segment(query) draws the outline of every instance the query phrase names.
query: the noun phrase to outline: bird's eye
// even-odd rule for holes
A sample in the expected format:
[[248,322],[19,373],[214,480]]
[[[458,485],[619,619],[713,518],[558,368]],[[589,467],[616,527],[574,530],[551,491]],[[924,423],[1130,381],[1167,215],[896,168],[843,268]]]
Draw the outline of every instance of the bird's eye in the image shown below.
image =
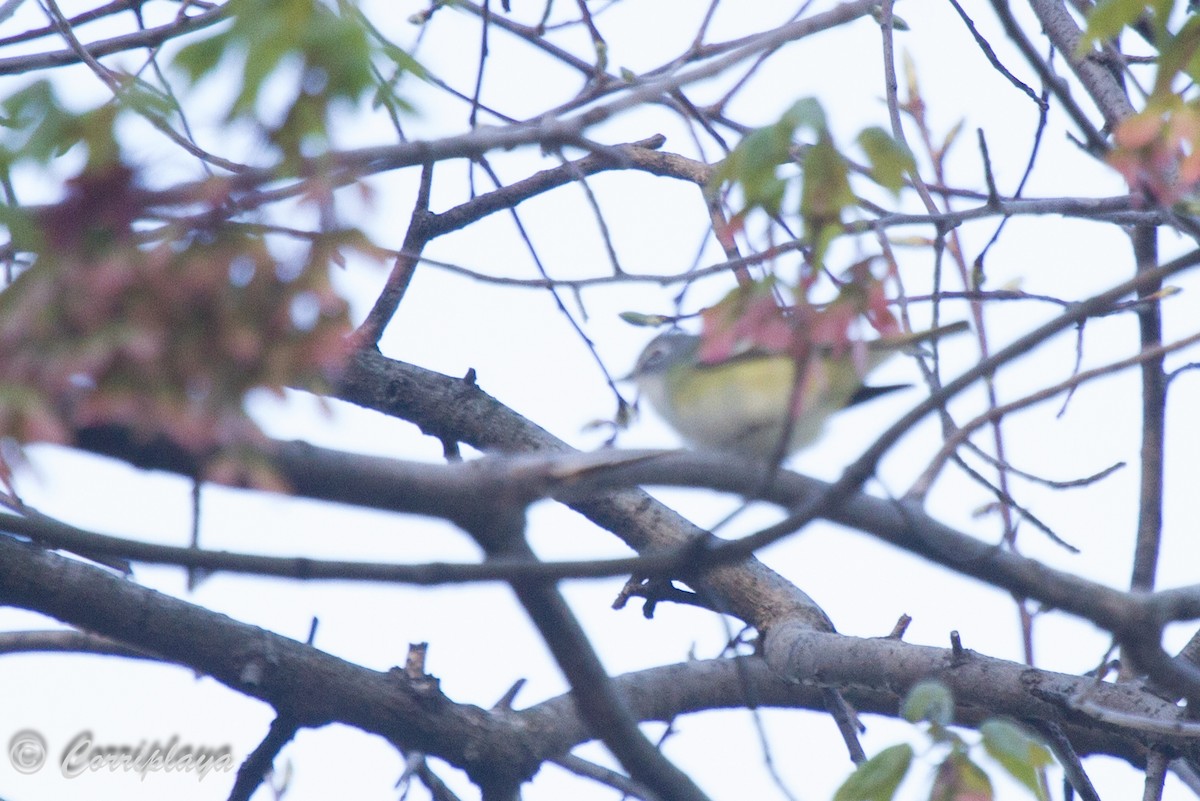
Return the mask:
[[661,366],[669,352],[669,346],[665,343],[660,343],[653,346],[647,351],[643,357],[641,367],[643,371],[651,371]]

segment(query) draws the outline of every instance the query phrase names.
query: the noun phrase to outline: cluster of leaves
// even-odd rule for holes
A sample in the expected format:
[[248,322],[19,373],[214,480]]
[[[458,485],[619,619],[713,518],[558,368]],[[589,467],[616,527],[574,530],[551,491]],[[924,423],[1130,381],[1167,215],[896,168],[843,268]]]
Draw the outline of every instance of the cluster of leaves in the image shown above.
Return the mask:
[[[5,212],[18,249],[37,259],[0,294],[0,433],[22,440],[70,442],[75,428],[100,424],[121,424],[147,436],[161,435],[195,452],[210,452],[254,441],[259,432],[244,412],[246,394],[260,388],[282,393],[284,386],[323,384],[333,377],[350,351],[348,308],[329,283],[329,267],[341,248],[361,243],[356,233],[316,238],[301,266],[280,264],[261,237],[235,225],[220,223],[196,230],[167,225],[149,237],[136,233],[134,222],[146,215],[147,195],[137,188],[134,171],[118,162],[89,168],[69,183],[67,196],[58,203],[25,216],[10,208]],[[219,197],[205,200],[219,207]]]
[[[1109,163],[1121,173],[1133,190],[1146,193],[1158,203],[1173,204],[1188,195],[1200,181],[1200,97],[1186,98],[1173,88],[1182,77],[1192,86],[1200,77],[1200,18],[1191,13],[1178,14],[1175,0],[1103,0],[1089,14],[1086,34],[1080,44],[1082,56],[1097,43],[1113,39],[1127,28],[1137,31],[1158,53],[1154,84],[1142,111],[1122,121],[1114,133],[1115,146],[1108,156]],[[1172,22],[1181,18],[1186,20],[1174,30]]]
[[[794,415],[800,415],[809,401],[823,396],[832,385],[858,386],[871,367],[861,327],[864,319],[884,338],[903,333],[890,309],[883,282],[871,274],[872,259],[862,260],[837,279],[823,264],[832,239],[844,232],[848,212],[860,204],[850,182],[856,172],[896,194],[903,188],[906,174],[916,169],[909,150],[879,127],[865,128],[856,139],[867,160],[866,168],[856,168],[836,145],[820,102],[809,97],[798,101],[776,122],[747,134],[715,171],[708,191],[716,192],[727,186],[740,192],[742,203],[717,235],[727,246],[756,209],[776,219],[784,214],[789,191],[799,196],[798,212],[807,242],[806,267],[795,287],[784,288],[773,278],[755,282],[747,278],[721,302],[701,312],[703,325],[697,358],[701,364],[715,364],[749,354],[784,354],[797,365],[798,384],[793,389]],[[831,277],[838,293],[831,303],[813,302],[814,288],[823,277]],[[621,317],[636,325],[659,325],[665,320],[658,316],[627,312]],[[797,165],[799,172],[781,176],[783,165]]]
[[[194,85],[207,77],[239,75],[242,81],[223,121],[248,122],[260,129],[281,154],[280,175],[307,171],[305,159],[317,157],[328,151],[336,111],[354,107],[367,97],[393,114],[413,109],[394,89],[404,74],[423,76],[425,72],[413,58],[379,33],[352,2],[338,2],[335,9],[318,0],[230,0],[224,9],[229,21],[220,31],[185,45],[171,62],[177,73]],[[96,109],[80,113],[60,106],[47,82],[38,82],[5,99],[1,122],[6,138],[0,146],[0,168],[6,175],[11,164],[20,159],[47,160],[83,142],[94,164],[116,159],[113,123],[122,111],[132,110],[165,131],[179,104],[171,92],[151,85],[140,77],[109,69],[115,92],[114,100]],[[289,98],[281,118],[274,124],[262,125],[260,102],[265,87],[271,86],[272,99]]]
[[[233,62],[241,62],[242,84],[226,115],[226,123],[240,120],[258,124],[261,92],[268,85],[282,97],[281,79],[289,82],[292,99],[281,121],[267,130],[268,138],[279,147],[284,157],[283,168],[297,167],[302,158],[321,154],[329,144],[329,131],[334,129],[333,113],[341,106],[352,107],[370,93],[376,103],[394,110],[410,110],[410,106],[392,90],[404,73],[423,75],[423,71],[413,58],[379,34],[352,2],[338,2],[335,10],[319,0],[232,0],[226,5],[232,19],[226,29],[183,47],[173,62],[193,84],[210,75],[228,76]],[[377,73],[376,58],[390,65],[390,76]]]
[[801,290],[795,304],[784,306],[778,282],[773,278],[741,284],[718,303],[700,312],[703,324],[699,358],[701,363],[717,363],[749,351],[790,354],[800,358],[817,349],[830,356],[852,355],[864,345],[860,330],[863,318],[881,335],[890,336],[901,332],[899,323],[889,308],[884,282],[872,274],[868,260],[854,265],[839,283],[837,296],[831,303],[817,304],[806,297],[814,282],[807,278],[801,282]]
[[796,364],[797,386],[793,388],[792,414],[797,418],[839,386],[851,389],[860,385],[863,377],[880,361],[868,355],[868,345],[862,331],[864,318],[883,338],[901,334],[901,327],[889,308],[883,281],[870,274],[870,260],[855,265],[840,283],[837,297],[827,304],[815,304],[806,297],[813,281],[804,279],[795,303],[787,305],[783,290],[774,278],[742,284],[713,306],[701,311],[702,327],[697,358],[701,365],[714,365],[748,355],[781,354]]
[[1200,106],[1174,94],[1151,99],[1145,109],[1122,122],[1114,134],[1115,147],[1108,156],[1108,163],[1120,172],[1132,189],[1144,191],[1160,203],[1170,205],[1190,194],[1200,180]]
[[[904,701],[901,712],[912,723],[926,723],[931,745],[946,752],[937,766],[929,795],[930,801],[991,801],[994,797],[991,781],[986,773],[970,756],[970,745],[949,727],[953,720],[954,704],[950,690],[939,681],[925,681],[913,687]],[[983,750],[1040,801],[1049,801],[1045,769],[1054,760],[1045,746],[1014,722],[1001,718],[991,718],[979,727]],[[860,765],[836,792],[834,801],[891,801],[914,761],[914,749],[909,744],[899,744],[885,749]]]
[[[89,164],[97,167],[114,162],[119,158],[119,150],[113,131],[120,109],[114,103],[84,112],[72,112],[61,103],[49,81],[37,81],[4,99],[0,120],[0,170],[6,187],[11,185],[10,173],[17,162],[45,164],[78,145],[86,149]],[[6,223],[14,222],[5,218]]]
[[[169,203],[191,216],[148,230],[164,209],[139,187],[136,170],[124,162],[115,129],[123,114],[136,113],[163,127],[176,106],[169,96],[134,77],[115,74],[114,99],[82,113],[62,105],[48,82],[35,82],[5,99],[0,117],[0,183],[8,192],[0,220],[9,232],[9,284],[0,295],[0,435],[26,441],[70,442],[78,428],[100,424],[128,425],[145,437],[163,436],[196,453],[230,453],[262,436],[244,411],[247,394],[262,388],[280,394],[286,386],[322,386],[332,378],[352,349],[347,306],[329,284],[329,269],[344,247],[372,250],[358,231],[336,231],[313,236],[295,263],[281,263],[254,228],[227,221],[236,211],[227,183],[218,178],[175,193]],[[242,80],[225,122],[258,120],[262,89],[291,80],[294,95],[282,120],[265,131],[282,155],[280,174],[297,171],[301,158],[324,152],[336,106],[359,103],[369,93],[393,110],[409,108],[391,91],[402,74],[421,72],[409,55],[386,42],[349,2],[332,7],[319,0],[230,0],[226,27],[181,49],[174,63],[193,83],[213,74],[239,74]],[[13,166],[25,162],[43,170],[73,148],[86,152],[85,167],[66,184],[63,199],[39,210],[21,209],[11,188]],[[243,69],[227,69],[239,58]]]
[[[748,134],[721,164],[713,176],[714,187],[729,184],[740,188],[744,206],[730,219],[730,230],[717,233],[726,237],[742,228],[749,213],[758,208],[774,217],[782,213],[790,181],[799,181],[799,214],[813,263],[820,265],[832,239],[843,231],[845,212],[859,204],[851,185],[851,162],[838,148],[828,127],[822,105],[812,97],[796,102],[778,121]],[[905,173],[916,169],[911,153],[881,128],[869,127],[860,132],[856,141],[868,160],[866,176],[879,185],[895,193],[903,187]],[[794,163],[800,165],[799,177],[781,178],[779,167]],[[814,141],[804,145],[797,143],[797,135],[806,132]]]

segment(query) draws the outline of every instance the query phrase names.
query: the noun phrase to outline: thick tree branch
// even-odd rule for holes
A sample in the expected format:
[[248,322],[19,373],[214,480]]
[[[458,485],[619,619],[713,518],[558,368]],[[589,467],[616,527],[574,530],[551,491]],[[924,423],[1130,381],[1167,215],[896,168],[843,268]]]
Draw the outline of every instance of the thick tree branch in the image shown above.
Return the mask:
[[[701,486],[751,496],[766,486],[763,466],[710,454],[604,454],[545,459],[536,458],[485,460],[443,467],[344,454],[296,445],[279,450],[284,459],[277,465],[305,496],[341,500],[381,508],[442,517],[469,526],[472,511],[461,499],[493,496],[555,497],[578,508],[603,507],[633,491],[607,492],[610,488],[639,484]],[[1193,589],[1146,594],[1121,592],[968,537],[927,517],[917,505],[842,493],[834,504],[824,500],[829,519],[875,535],[924,558],[1048,606],[1068,611],[1113,632],[1134,649],[1139,665],[1168,671],[1162,686],[1179,689],[1195,667],[1170,661],[1157,641],[1167,621],[1200,617],[1200,594]],[[749,538],[697,550],[695,538],[672,544],[641,528],[642,519],[629,522],[654,552],[640,562],[639,574],[663,570],[672,575],[696,576],[703,586],[715,586],[714,576],[734,576],[747,569],[741,580],[752,580],[753,564],[711,567],[737,554]],[[805,508],[836,491],[837,487],[780,470],[775,474],[766,497],[784,508]],[[771,593],[727,583],[730,608],[745,610],[750,621],[762,620],[769,639],[771,626],[788,618]],[[796,618],[812,624],[812,608],[795,604]]]
[[1122,120],[1135,112],[1124,89],[1110,70],[1088,55],[1077,56],[1083,33],[1061,0],[1031,0],[1030,4],[1051,41],[1067,60],[1104,118],[1106,127],[1111,131]]
[[[210,675],[233,689],[287,711],[304,728],[339,721],[381,735],[405,749],[423,750],[464,768],[477,781],[495,781],[497,769],[510,777],[530,776],[540,763],[592,738],[571,696],[561,696],[520,711],[488,711],[446,700],[431,677],[411,677],[397,669],[384,674],[360,668],[305,645],[111,576],[102,570],[0,536],[0,603],[39,611],[114,639],[154,650],[164,658]],[[1197,739],[1171,732],[1180,708],[1129,683],[1116,685],[1043,671],[969,652],[957,657],[945,649],[909,645],[890,638],[863,640],[788,625],[768,648],[771,661],[788,666],[790,681],[782,678],[757,657],[690,662],[614,677],[614,687],[637,720],[667,720],[689,712],[745,706],[748,680],[760,705],[822,709],[822,686],[841,687],[857,709],[893,716],[907,687],[934,675],[950,685],[958,703],[957,722],[974,727],[989,713],[1058,723],[1081,755],[1104,753],[1144,766],[1148,746],[1196,759]],[[1146,723],[1146,727],[1127,729],[1086,713],[1084,700],[1093,708],[1103,708]]]
[[479,783],[499,771],[517,780],[529,777],[539,763],[495,716],[477,707],[452,703],[438,689],[436,680],[415,681],[399,671],[381,673],[356,666],[303,644],[145,588],[91,566],[0,536],[0,603],[41,612],[88,631],[159,654],[162,658],[200,671],[242,694],[265,701],[303,728],[339,722],[382,735],[399,746],[434,754],[465,769]]
[[[634,780],[651,789],[665,801],[706,801],[706,796],[689,777],[670,762],[646,737],[607,674],[587,635],[553,581],[524,581],[512,585],[517,597],[539,631],[572,688],[572,698],[591,735],[602,741]],[[532,498],[519,490],[515,493],[493,492],[473,495],[477,501],[462,503],[473,508],[470,514],[463,515],[463,525],[490,555],[514,557],[536,562],[536,557],[525,540],[525,506]]]
[[[569,453],[568,445],[492,398],[473,384],[389,359],[374,352],[359,353],[339,383],[336,394],[340,399],[411,421],[427,434],[442,440],[463,441],[483,451],[507,453],[538,451],[549,453]],[[573,509],[616,535],[639,554],[693,548],[714,538],[687,521],[640,490],[627,490],[570,503]],[[815,602],[795,586],[753,558],[735,565],[718,568],[705,574],[706,590],[720,598],[725,611],[758,628],[768,628],[774,620],[805,614],[818,628],[829,628],[831,624]]]

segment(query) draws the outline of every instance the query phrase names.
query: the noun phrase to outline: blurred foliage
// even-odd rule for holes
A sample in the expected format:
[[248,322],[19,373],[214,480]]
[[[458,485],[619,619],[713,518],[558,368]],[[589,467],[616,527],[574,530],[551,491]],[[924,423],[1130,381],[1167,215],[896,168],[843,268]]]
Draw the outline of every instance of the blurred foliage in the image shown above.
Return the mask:
[[[149,197],[136,187],[134,171],[120,163],[87,170],[69,183],[66,199],[30,214],[17,229],[31,236],[17,246],[36,255],[36,263],[16,277],[0,299],[0,430],[18,439],[69,442],[76,427],[113,423],[128,426],[146,437],[160,434],[193,451],[210,452],[256,440],[258,429],[244,413],[246,393],[262,388],[281,394],[285,386],[322,386],[335,377],[351,347],[346,303],[334,293],[329,281],[329,266],[343,248],[370,248],[358,233],[343,232],[315,237],[301,265],[281,264],[260,236],[236,224],[218,223],[208,227],[164,227],[147,236],[135,232],[134,221],[146,214]],[[219,205],[211,195],[202,200]]]
[[[777,122],[748,133],[716,170],[713,177],[713,189],[727,184],[740,190],[743,207],[731,218],[729,231],[719,233],[726,237],[743,229],[747,215],[757,209],[775,218],[785,212],[784,203],[790,184],[799,184],[799,204],[797,209],[814,264],[820,265],[831,241],[842,232],[847,211],[859,204],[851,185],[851,162],[837,146],[827,125],[824,109],[816,99],[806,98],[796,102]],[[856,139],[867,160],[866,177],[896,194],[903,186],[905,173],[916,169],[912,155],[883,129],[872,127],[861,132]],[[793,163],[799,167],[798,175],[782,177],[779,167]],[[802,145],[796,139],[801,133],[808,134],[812,141]]]
[[702,363],[717,363],[751,350],[769,353],[789,353],[801,360],[808,359],[810,349],[819,348],[833,355],[848,355],[864,342],[857,330],[865,319],[881,335],[894,335],[901,331],[899,323],[890,311],[884,282],[870,273],[871,260],[865,260],[853,266],[838,284],[838,294],[830,303],[814,304],[803,294],[797,295],[791,305],[781,305],[781,291],[777,281],[771,278],[742,285],[730,292],[718,303],[701,312],[703,327],[699,358]]
[[890,801],[910,767],[914,753],[912,747],[905,744],[900,744],[885,749],[861,764],[842,785],[834,795],[835,801]]
[[1200,76],[1200,19],[1175,0],[1103,0],[1088,13],[1088,24],[1077,55],[1085,56],[1128,29],[1137,33],[1157,54],[1153,86],[1142,110],[1121,121],[1114,132],[1114,147],[1108,155],[1108,162],[1120,172],[1132,189],[1146,194],[1157,203],[1171,205],[1192,194],[1200,180],[1200,99],[1192,89]]
[[[991,781],[984,770],[970,757],[970,743],[949,728],[953,720],[955,707],[951,691],[941,681],[923,681],[911,688],[901,705],[901,714],[908,722],[925,724],[930,747],[945,754],[937,765],[928,798],[932,801],[990,801],[995,797]],[[983,750],[1040,801],[1049,801],[1044,769],[1054,761],[1045,746],[1018,724],[1003,718],[990,718],[979,727]],[[888,748],[859,765],[834,795],[835,801],[891,801],[913,762],[914,750],[908,744],[900,744]]]
[[[254,391],[327,386],[353,349],[347,306],[331,287],[329,272],[348,248],[378,258],[382,255],[359,231],[335,223],[330,195],[336,182],[322,178],[316,158],[328,151],[333,114],[369,99],[392,110],[411,108],[393,92],[397,79],[422,70],[405,52],[385,41],[352,4],[327,5],[317,0],[230,0],[223,29],[186,43],[172,64],[192,85],[204,79],[241,79],[224,120],[256,123],[278,152],[277,175],[304,174],[297,205],[324,221],[320,233],[292,232],[304,253],[282,260],[264,233],[271,228],[244,222],[233,180],[215,176],[157,195],[141,188],[138,169],[125,162],[117,132],[124,116],[137,115],[166,130],[180,106],[171,89],[152,86],[141,78],[110,70],[112,99],[82,112],[62,102],[50,82],[37,80],[0,102],[0,223],[8,232],[8,283],[0,297],[0,434],[19,441],[71,442],[78,428],[103,424],[125,425],[147,439],[162,436],[199,455],[227,480],[239,480],[227,457],[264,439],[245,411],[246,398]],[[64,194],[56,203],[26,208],[17,200],[12,173],[19,165],[38,170]],[[267,85],[273,99],[291,97],[283,116],[269,128],[258,120]],[[64,183],[60,158],[69,152],[85,155],[82,168]]]
[[[411,56],[379,35],[352,3],[340,1],[334,9],[317,0],[228,0],[231,24],[223,30],[185,46],[172,62],[193,85],[207,77],[241,74],[242,84],[226,115],[226,122],[241,121],[260,123],[259,102],[268,84],[274,97],[291,96],[291,101],[279,124],[266,128],[268,138],[283,151],[283,171],[299,169],[303,159],[318,156],[329,146],[329,132],[334,128],[332,116],[342,106],[353,107],[370,93],[376,103],[409,111],[412,107],[391,90],[404,73],[423,75],[423,70]],[[383,79],[376,70],[377,59],[391,67],[391,77]]]
[[24,161],[45,165],[79,145],[86,149],[89,164],[94,167],[101,167],[117,160],[120,151],[113,131],[121,108],[112,103],[84,112],[75,112],[62,105],[50,82],[43,80],[32,83],[4,99],[0,110],[0,166],[7,186],[12,166]]

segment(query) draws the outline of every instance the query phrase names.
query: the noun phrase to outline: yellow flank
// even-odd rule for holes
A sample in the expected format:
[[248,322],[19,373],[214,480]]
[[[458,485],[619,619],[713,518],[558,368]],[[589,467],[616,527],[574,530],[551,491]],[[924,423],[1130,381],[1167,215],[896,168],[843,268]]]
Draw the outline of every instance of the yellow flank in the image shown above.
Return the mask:
[[[666,376],[665,409],[656,397],[651,399],[684,438],[694,443],[754,456],[775,453],[787,426],[788,406],[794,388],[795,362],[788,357],[773,355],[744,357],[711,365],[698,365],[695,370],[670,370]],[[843,408],[863,382],[848,358],[836,360],[813,358],[795,407],[796,419],[792,426],[786,452],[791,452],[815,440],[832,412]],[[877,361],[873,352],[867,362]]]

